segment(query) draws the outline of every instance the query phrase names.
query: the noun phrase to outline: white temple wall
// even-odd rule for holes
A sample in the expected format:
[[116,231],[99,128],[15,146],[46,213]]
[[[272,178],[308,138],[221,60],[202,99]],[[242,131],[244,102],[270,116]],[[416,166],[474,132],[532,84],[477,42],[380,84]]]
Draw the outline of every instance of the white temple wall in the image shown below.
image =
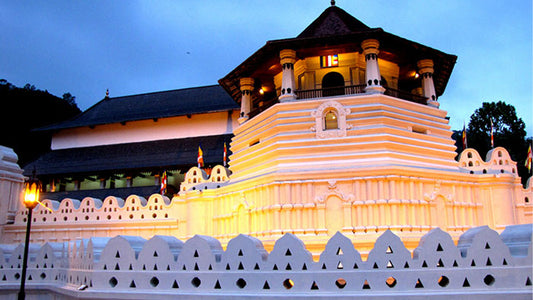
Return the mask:
[[118,124],[96,125],[93,129],[86,127],[67,129],[62,130],[53,136],[51,146],[52,150],[82,147],[139,142],[147,141],[171,139],[227,134],[231,134],[237,126],[238,111],[232,111],[230,115],[225,111],[220,112],[201,114],[195,114],[190,117],[183,116],[168,118],[161,118],[156,121],[152,120],[144,120],[128,122],[124,125]]
[[[307,243],[311,252],[316,254],[323,249],[324,244],[336,231],[340,231],[364,252],[372,247],[371,241],[388,229],[392,230],[405,241],[406,247],[414,249],[416,240],[433,228],[440,227],[447,230],[455,240],[461,233],[475,226],[487,225],[499,231],[506,225],[499,222],[517,224],[533,222],[530,203],[522,202],[522,209],[515,209],[517,205],[511,196],[522,199],[532,191],[522,189],[517,178],[504,184],[498,183],[499,178],[489,175],[473,175],[466,173],[441,174],[439,178],[431,177],[427,174],[409,174],[407,170],[398,169],[397,175],[373,173],[334,179],[316,179],[300,180],[280,177],[276,180],[260,178],[235,185],[231,184],[214,189],[188,191],[171,200],[156,194],[148,200],[134,196],[124,199],[109,197],[101,201],[97,199],[88,198],[81,200],[65,199],[60,203],[44,199],[44,204],[53,209],[52,213],[39,206],[35,209],[31,237],[33,242],[60,242],[96,236],[136,235],[148,239],[155,235],[170,235],[183,239],[191,238],[195,234],[207,234],[219,239],[224,246],[232,238],[243,232],[264,241],[266,249],[271,249],[273,240],[287,233],[294,234]],[[4,227],[3,242],[19,243],[25,238],[26,210],[20,209],[15,219],[15,224]],[[493,186],[502,185],[501,192],[494,189],[485,181],[494,181]]]
[[393,230],[403,238],[413,239],[436,227],[444,228],[455,237],[472,227],[488,224],[498,230],[503,229],[502,221],[515,224],[533,221],[531,217],[525,218],[509,212],[514,211],[514,192],[508,192],[519,186],[519,179],[514,178],[502,188],[501,193],[496,191],[496,197],[502,200],[488,207],[486,198],[491,191],[486,186],[478,184],[469,174],[449,173],[436,178],[428,174],[408,175],[407,171],[398,175],[390,175],[390,169],[387,174],[368,176],[361,174],[351,178],[294,180],[285,180],[281,174],[276,181],[258,179],[240,183],[235,186],[228,185],[216,190],[194,191],[183,193],[178,197],[180,202],[198,202],[200,197],[205,201],[212,201],[212,210],[198,213],[198,208],[190,206],[192,210],[186,210],[188,228],[206,229],[205,220],[212,220],[213,231],[201,231],[202,234],[212,235],[224,242],[240,233],[245,233],[266,240],[276,238],[285,233],[291,233],[310,243],[322,244],[324,239],[338,231],[351,238],[355,245],[365,244],[369,238],[388,229]]
[[[455,151],[445,112],[382,95],[371,95],[327,99],[322,101],[302,101],[278,104],[238,127],[231,145],[232,153],[230,164],[233,173],[233,180],[239,181],[276,172],[290,170],[299,174],[300,178],[306,178],[302,173],[315,171],[323,174],[345,170],[364,167],[395,166],[417,167],[456,170]],[[329,105],[333,105],[346,121],[339,121],[339,130],[322,131],[322,110],[327,109]]]
[[[237,127],[231,145],[230,168],[233,172],[228,182],[226,173],[221,181],[202,177],[203,171],[198,170],[190,186],[181,186],[180,194],[171,200],[154,194],[148,200],[133,196],[123,199],[112,197],[104,199],[65,199],[60,203],[46,200],[53,213],[38,207],[35,213],[31,239],[38,241],[64,241],[93,236],[137,235],[146,238],[161,234],[169,234],[186,240],[195,234],[212,235],[224,244],[241,232],[265,241],[265,247],[273,247],[272,241],[286,233],[291,233],[304,240],[315,255],[335,232],[340,231],[362,249],[370,249],[372,240],[389,228],[404,239],[407,247],[412,249],[416,240],[433,228],[440,227],[450,232],[453,238],[472,227],[486,225],[499,231],[509,224],[532,223],[532,203],[521,199],[531,199],[531,187],[521,188],[515,165],[504,148],[498,147],[491,152],[487,161],[482,161],[476,151],[468,148],[455,162],[455,151],[445,111],[383,95],[355,95],[319,100],[290,102],[277,104]],[[2,241],[20,242],[24,237],[26,210],[18,210],[14,225],[5,226]],[[338,128],[331,130],[322,130],[324,111],[335,110],[338,117]]]

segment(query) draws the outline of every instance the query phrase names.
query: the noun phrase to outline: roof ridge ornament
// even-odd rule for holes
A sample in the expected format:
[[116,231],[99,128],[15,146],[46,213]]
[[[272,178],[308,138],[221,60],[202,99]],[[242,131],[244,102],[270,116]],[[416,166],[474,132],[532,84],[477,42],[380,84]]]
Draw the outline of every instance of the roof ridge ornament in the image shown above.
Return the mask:
[[109,98],[109,89],[106,89],[106,91],[105,98]]
[[331,6],[335,6],[335,0],[331,0]]

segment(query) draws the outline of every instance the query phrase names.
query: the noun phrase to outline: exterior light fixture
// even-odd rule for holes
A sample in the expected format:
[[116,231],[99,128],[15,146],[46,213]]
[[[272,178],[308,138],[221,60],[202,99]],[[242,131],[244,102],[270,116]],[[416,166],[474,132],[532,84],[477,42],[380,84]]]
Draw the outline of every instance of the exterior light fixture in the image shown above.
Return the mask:
[[23,260],[21,282],[18,296],[18,300],[25,299],[25,286],[26,274],[28,257],[30,234],[31,227],[32,213],[33,209],[40,203],[39,198],[41,188],[41,184],[35,176],[35,169],[33,172],[32,178],[27,181],[25,185],[24,195],[23,202],[25,206],[28,210],[27,219],[26,235],[25,240]]
[[263,95],[265,91],[264,90],[262,87],[260,90],[259,88],[259,92],[262,96]]

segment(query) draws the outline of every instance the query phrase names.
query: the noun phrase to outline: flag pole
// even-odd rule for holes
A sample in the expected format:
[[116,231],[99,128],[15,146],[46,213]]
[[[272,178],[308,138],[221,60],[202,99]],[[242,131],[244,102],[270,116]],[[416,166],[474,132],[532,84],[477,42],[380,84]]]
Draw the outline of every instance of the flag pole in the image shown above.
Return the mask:
[[492,118],[490,118],[490,123],[491,127],[490,132],[491,145],[491,149],[495,148],[494,147],[494,128]]
[[463,125],[462,140],[463,146],[463,150],[467,148],[467,134],[466,132],[465,121]]

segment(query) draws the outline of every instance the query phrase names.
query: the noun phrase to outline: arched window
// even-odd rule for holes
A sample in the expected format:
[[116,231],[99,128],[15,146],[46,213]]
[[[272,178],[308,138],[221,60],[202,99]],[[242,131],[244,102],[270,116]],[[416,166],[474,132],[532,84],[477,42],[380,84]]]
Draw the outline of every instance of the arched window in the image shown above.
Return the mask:
[[324,130],[327,130],[338,129],[338,119],[336,111],[332,109],[329,109],[324,116]]
[[344,88],[345,84],[344,82],[344,78],[340,73],[334,72],[330,72],[323,77],[322,81],[323,97],[339,95],[344,95]]
[[346,130],[352,128],[352,126],[346,122],[346,116],[350,113],[350,109],[346,108],[336,101],[328,101],[321,104],[316,110],[311,113],[311,115],[315,120],[315,125],[310,129],[316,132],[316,137],[321,139],[324,138],[342,137],[346,136]]

